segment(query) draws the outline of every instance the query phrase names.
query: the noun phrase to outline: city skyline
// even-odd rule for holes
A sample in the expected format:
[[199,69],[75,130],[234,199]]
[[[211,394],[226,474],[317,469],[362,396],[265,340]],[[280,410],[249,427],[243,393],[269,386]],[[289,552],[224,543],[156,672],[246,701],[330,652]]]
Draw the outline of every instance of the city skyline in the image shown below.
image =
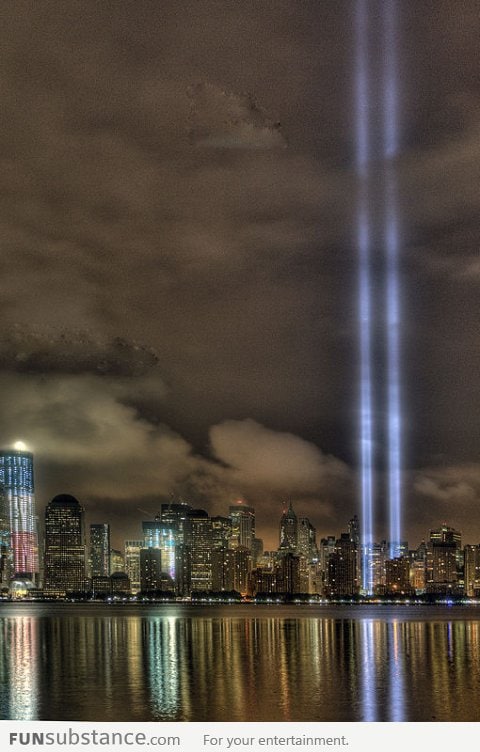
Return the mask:
[[[256,510],[242,500],[224,507],[220,516],[173,497],[159,504],[154,518],[138,520],[136,538],[125,540],[119,549],[114,548],[110,519],[88,523],[85,507],[69,493],[58,494],[48,502],[42,522],[32,512],[35,508],[35,494],[28,495],[29,515],[19,515],[16,507],[25,508],[22,493],[33,491],[34,458],[23,442],[16,442],[16,450],[0,450],[2,530],[1,543],[0,580],[2,597],[66,598],[70,594],[94,598],[151,597],[190,598],[204,596],[265,599],[275,598],[361,598],[370,597],[471,598],[480,596],[480,543],[462,540],[462,532],[444,521],[439,527],[432,526],[420,542],[377,540],[371,539],[366,557],[361,521],[356,513],[349,521],[338,520],[335,535],[329,535],[317,530],[310,519],[296,514],[292,501],[285,504],[277,525],[277,544],[268,551],[258,536]],[[28,527],[28,551],[23,527]]]
[[[360,495],[358,297],[358,178],[356,162],[356,2],[294,4],[286,0],[249,5],[202,3],[124,3],[113,18],[102,6],[83,14],[77,4],[45,1],[39,9],[5,11],[0,34],[5,36],[5,120],[1,131],[4,259],[0,359],[0,447],[23,438],[36,454],[39,514],[49,499],[67,490],[132,539],[138,507],[154,514],[158,498],[173,494],[216,509],[240,497],[263,512],[259,536],[272,543],[276,533],[268,524],[288,498],[320,529],[335,532],[336,520],[358,513]],[[401,350],[403,528],[409,538],[419,539],[432,520],[455,519],[471,540],[479,538],[480,463],[479,459],[478,228],[478,13],[475,1],[442,0],[435,6],[414,0],[385,3],[367,0],[369,116],[375,139],[368,198],[371,236],[372,418],[377,428],[371,449],[375,469],[374,538],[386,535],[389,508],[388,359],[385,340],[385,170],[383,89],[393,58],[383,55],[382,7],[394,7],[398,148],[390,168],[401,229],[398,265],[402,319]]]

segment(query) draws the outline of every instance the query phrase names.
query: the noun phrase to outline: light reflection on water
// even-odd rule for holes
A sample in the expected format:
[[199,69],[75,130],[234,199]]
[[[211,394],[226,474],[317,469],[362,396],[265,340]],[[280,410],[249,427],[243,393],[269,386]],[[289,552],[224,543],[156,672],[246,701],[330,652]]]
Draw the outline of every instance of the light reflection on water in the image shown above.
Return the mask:
[[480,610],[469,608],[459,609],[364,607],[289,607],[257,606],[207,607],[173,606],[151,607],[86,605],[4,604],[0,607],[0,718],[16,720],[68,720],[145,721],[149,720],[278,721],[322,720],[379,721],[480,720]]

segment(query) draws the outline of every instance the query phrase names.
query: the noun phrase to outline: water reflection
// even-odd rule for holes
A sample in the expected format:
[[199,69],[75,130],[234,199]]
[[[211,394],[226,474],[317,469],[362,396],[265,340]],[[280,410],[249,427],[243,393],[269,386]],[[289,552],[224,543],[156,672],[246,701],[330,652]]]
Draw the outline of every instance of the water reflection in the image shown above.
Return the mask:
[[408,613],[401,609],[329,609],[249,607],[213,608],[169,607],[157,608],[23,605],[2,607],[0,614],[0,717],[18,720],[212,720],[223,721],[302,720],[377,721],[436,720],[480,720],[479,616],[462,610],[454,615],[430,609]]
[[38,647],[35,619],[31,617],[26,616],[11,620],[1,620],[0,673],[0,719],[37,720]]

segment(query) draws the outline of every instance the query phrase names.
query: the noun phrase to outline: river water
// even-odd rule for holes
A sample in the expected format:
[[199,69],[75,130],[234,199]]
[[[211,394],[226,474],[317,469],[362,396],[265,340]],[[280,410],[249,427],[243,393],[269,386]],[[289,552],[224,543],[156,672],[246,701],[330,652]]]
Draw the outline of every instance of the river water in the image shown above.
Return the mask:
[[0,718],[4,720],[178,721],[480,721],[480,607],[400,606],[316,606],[237,605],[233,606],[60,604],[5,603],[0,605]]

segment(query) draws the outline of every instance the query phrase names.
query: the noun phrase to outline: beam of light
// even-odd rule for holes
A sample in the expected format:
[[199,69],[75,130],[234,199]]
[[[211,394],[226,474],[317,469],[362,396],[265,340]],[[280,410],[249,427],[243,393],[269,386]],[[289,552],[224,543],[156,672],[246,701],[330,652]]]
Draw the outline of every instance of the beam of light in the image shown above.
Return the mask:
[[362,590],[367,593],[373,593],[372,568],[373,519],[373,469],[372,424],[371,287],[370,254],[371,234],[368,204],[369,148],[369,96],[367,26],[367,0],[357,0],[355,19],[355,63],[356,67],[355,90],[356,156],[356,167],[358,179],[357,234],[357,246],[359,261],[359,288],[360,384],[360,439],[362,527]]
[[385,62],[383,84],[383,154],[385,162],[385,223],[386,275],[387,374],[388,458],[389,541],[390,541],[390,558],[400,555],[402,503],[401,470],[401,429],[400,358],[400,319],[398,258],[399,252],[398,195],[395,167],[392,161],[398,153],[399,146],[398,123],[398,88],[396,34],[396,0],[383,0],[383,26]]

